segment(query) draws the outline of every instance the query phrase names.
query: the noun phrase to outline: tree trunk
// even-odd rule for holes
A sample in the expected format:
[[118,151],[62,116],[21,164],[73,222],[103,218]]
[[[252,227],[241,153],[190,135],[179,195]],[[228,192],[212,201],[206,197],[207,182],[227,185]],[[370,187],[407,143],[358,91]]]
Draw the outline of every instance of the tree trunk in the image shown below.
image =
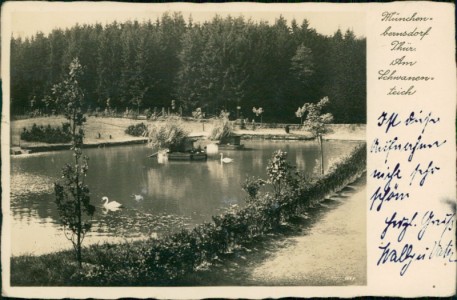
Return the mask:
[[[81,202],[81,198],[79,184],[79,169],[77,166],[76,171],[78,172],[76,178],[76,182],[77,186],[76,187],[77,191],[76,195],[78,220],[77,237],[77,257],[78,263],[80,270],[82,267],[81,239],[82,231],[82,221]],[[77,161],[77,165],[79,165],[79,158]]]
[[77,237],[77,257],[78,263],[80,270],[82,267],[82,261],[81,244],[81,224],[79,224],[78,232]]
[[[76,199],[75,199],[77,207],[76,206],[78,220],[77,227],[77,259],[79,268],[82,268],[82,262],[81,245],[82,223],[81,206],[81,202],[79,182],[79,157],[76,153],[75,158],[75,165],[76,177],[75,181],[76,187]],[[73,135],[74,151],[75,151],[82,145],[78,145],[75,138],[76,134],[76,112],[74,109],[73,113],[72,128]]]
[[324,175],[324,162],[323,145],[322,137],[320,134],[318,137],[318,141],[320,146],[321,166],[321,174]]

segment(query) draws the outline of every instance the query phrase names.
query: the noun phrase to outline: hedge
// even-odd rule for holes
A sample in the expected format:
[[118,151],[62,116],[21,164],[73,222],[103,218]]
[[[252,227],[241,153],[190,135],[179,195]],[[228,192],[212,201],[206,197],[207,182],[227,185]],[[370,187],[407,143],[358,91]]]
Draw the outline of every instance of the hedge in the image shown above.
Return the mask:
[[204,223],[191,230],[184,230],[178,233],[172,234],[159,240],[151,240],[130,245],[100,245],[91,247],[88,251],[92,254],[85,260],[91,267],[73,278],[75,284],[88,285],[165,285],[215,262],[223,255],[230,252],[236,247],[246,245],[253,240],[273,231],[292,218],[305,212],[309,206],[317,203],[330,194],[343,188],[363,173],[366,167],[366,144],[355,149],[351,154],[333,168],[325,175],[311,182],[303,181],[283,194],[279,199],[268,193],[259,195],[255,201],[249,201],[245,207],[241,208],[234,207],[226,214],[213,217],[213,222]]
[[23,128],[23,130],[21,133],[20,138],[25,141],[32,142],[57,143],[67,143],[71,141],[70,123],[62,123],[62,127],[53,128],[49,125],[45,126],[37,126],[37,124],[33,124],[32,128],[29,131],[27,128]]

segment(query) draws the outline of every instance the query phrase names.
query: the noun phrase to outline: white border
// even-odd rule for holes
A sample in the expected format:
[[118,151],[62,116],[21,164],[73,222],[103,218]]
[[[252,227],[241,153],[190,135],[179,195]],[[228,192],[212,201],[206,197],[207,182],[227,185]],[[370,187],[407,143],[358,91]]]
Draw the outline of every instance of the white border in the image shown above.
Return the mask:
[[[447,9],[453,12],[454,5],[445,3],[410,2],[377,4],[341,4],[319,3],[293,4],[227,3],[209,4],[172,3],[162,4],[140,4],[101,2],[93,3],[82,2],[64,3],[26,2],[6,2],[2,8],[2,67],[3,89],[2,131],[2,197],[3,201],[2,252],[2,295],[7,296],[34,298],[56,298],[73,297],[84,298],[88,297],[103,298],[135,297],[140,298],[148,297],[181,299],[214,297],[237,298],[250,298],[257,299],[271,297],[303,297],[318,296],[325,297],[329,296],[348,297],[367,295],[376,295],[419,296],[412,285],[384,286],[380,282],[381,278],[373,278],[373,273],[368,263],[368,285],[359,287],[208,287],[112,287],[108,288],[100,287],[95,288],[89,287],[35,287],[31,288],[19,287],[10,287],[9,282],[10,252],[9,245],[12,238],[9,234],[9,171],[10,167],[9,150],[10,146],[9,117],[9,54],[11,31],[11,14],[17,11],[62,11],[69,10],[83,12],[94,10],[124,11],[133,9],[144,9],[152,7],[159,10],[213,10],[231,12],[243,10],[268,11],[312,11],[316,12],[333,11],[356,11],[377,14],[382,7],[396,8],[401,10],[412,7],[425,13],[434,9]],[[368,31],[377,20],[367,16],[367,43],[370,44],[370,39],[375,38],[375,34]],[[428,295],[436,295],[445,296],[452,294],[452,287],[447,286]],[[453,17],[446,16],[445,24],[453,24]],[[455,94],[455,71],[451,91]],[[368,81],[368,90],[372,87],[373,82]],[[367,64],[368,72],[374,71]],[[454,109],[453,113],[455,118],[455,105],[451,105]],[[443,36],[442,39],[449,39],[449,36]],[[368,252],[372,251],[368,243]],[[372,222],[368,216],[367,223]],[[367,229],[368,238],[370,237]]]

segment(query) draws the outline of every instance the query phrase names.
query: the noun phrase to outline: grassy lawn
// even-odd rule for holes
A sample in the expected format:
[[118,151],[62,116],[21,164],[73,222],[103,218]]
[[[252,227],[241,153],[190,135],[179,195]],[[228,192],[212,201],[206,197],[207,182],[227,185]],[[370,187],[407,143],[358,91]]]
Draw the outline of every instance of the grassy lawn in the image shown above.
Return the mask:
[[[124,142],[142,139],[141,137],[136,137],[126,134],[125,130],[128,126],[140,123],[151,123],[160,121],[135,120],[123,118],[98,117],[88,117],[85,127],[85,144],[93,144],[115,142]],[[48,144],[37,142],[26,142],[20,140],[20,134],[24,128],[31,128],[33,124],[46,126],[49,124],[54,127],[59,127],[66,121],[64,117],[60,116],[55,116],[51,117],[45,117],[17,120],[11,121],[11,140],[12,146],[42,146]],[[330,134],[326,138],[333,139],[365,140],[365,125],[330,125],[334,132]],[[259,128],[252,130],[250,124],[246,129],[234,131],[238,134],[256,136],[269,135],[282,136],[284,135],[311,138],[310,134],[303,130],[291,130],[288,135],[283,128]],[[189,121],[183,120],[185,129],[190,132],[191,136],[208,136],[214,126],[214,121],[210,120],[203,123],[195,121]],[[100,132],[101,137],[97,138]]]
[[[140,139],[129,135],[124,132],[127,127],[141,122],[140,120],[136,120],[117,118],[104,118],[88,117],[88,121],[85,126],[85,143],[91,144],[91,143],[116,142]],[[12,121],[11,130],[11,141],[13,146],[22,146],[45,145],[45,143],[20,141],[20,134],[23,130],[23,128],[31,128],[33,124],[46,126],[49,124],[53,127],[59,127],[66,121],[64,117],[60,116],[54,117],[44,117]],[[101,138],[97,137],[100,132]]]

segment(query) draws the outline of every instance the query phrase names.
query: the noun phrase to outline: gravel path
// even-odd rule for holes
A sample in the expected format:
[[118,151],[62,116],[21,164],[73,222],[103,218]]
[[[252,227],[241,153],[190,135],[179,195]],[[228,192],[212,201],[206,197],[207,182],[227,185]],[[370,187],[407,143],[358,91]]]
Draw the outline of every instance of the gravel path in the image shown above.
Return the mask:
[[361,285],[366,284],[366,185],[359,181],[352,186],[356,190],[347,189],[341,194],[326,201],[321,205],[330,205],[330,201],[341,202],[339,206],[325,214],[322,219],[316,222],[313,227],[306,231],[302,235],[288,238],[286,242],[289,246],[281,249],[253,268],[247,278],[248,281],[271,285]]
[[366,285],[366,191],[366,174],[355,182],[313,208],[309,208],[309,213],[288,232],[271,235],[259,243],[252,245],[247,249],[234,252],[231,257],[224,261],[221,265],[207,271],[192,275],[184,281],[182,285],[263,286],[329,286]]

